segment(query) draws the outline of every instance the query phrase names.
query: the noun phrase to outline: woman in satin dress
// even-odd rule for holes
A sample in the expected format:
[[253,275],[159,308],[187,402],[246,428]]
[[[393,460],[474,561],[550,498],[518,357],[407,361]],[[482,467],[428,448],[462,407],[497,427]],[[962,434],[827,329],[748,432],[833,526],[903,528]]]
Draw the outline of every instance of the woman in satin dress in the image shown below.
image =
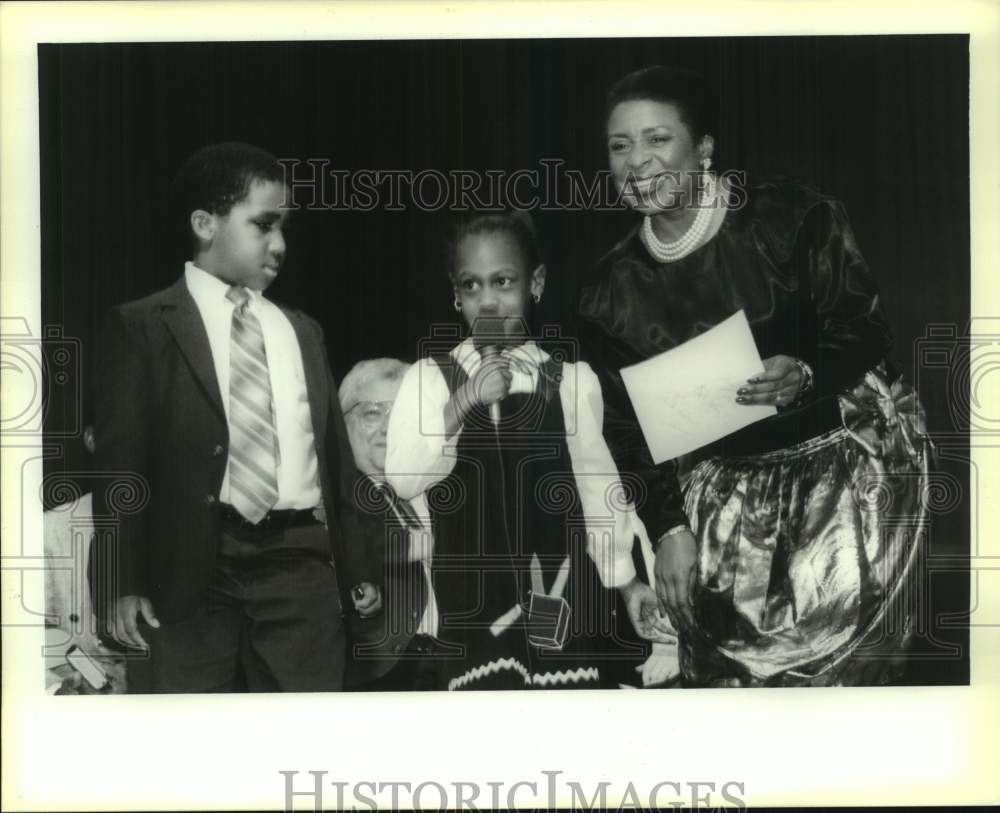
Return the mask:
[[[893,343],[874,278],[862,257],[841,202],[788,178],[747,186],[735,175],[712,172],[716,106],[697,73],[656,66],[626,76],[609,91],[605,122],[610,169],[625,200],[643,219],[600,261],[582,287],[579,308],[582,352],[599,376],[605,399],[605,434],[622,474],[638,475],[645,493],[636,495],[640,515],[656,548],[655,585],[662,606],[679,631],[683,681],[691,686],[872,685],[888,682],[898,673],[910,634],[916,559],[927,516],[924,495],[932,451],[917,398],[885,359]],[[692,339],[743,309],[765,370],[733,389],[737,403],[774,405],[778,412],[694,453],[682,477],[677,460],[654,464],[622,382],[620,370]]]

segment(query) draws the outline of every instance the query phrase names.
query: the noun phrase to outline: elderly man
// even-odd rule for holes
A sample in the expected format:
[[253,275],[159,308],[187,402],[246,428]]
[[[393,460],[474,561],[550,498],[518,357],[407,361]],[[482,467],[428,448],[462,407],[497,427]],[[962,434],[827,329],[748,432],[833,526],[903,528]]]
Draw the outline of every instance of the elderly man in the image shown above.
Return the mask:
[[369,561],[382,568],[382,587],[366,582],[356,585],[353,592],[356,612],[349,623],[349,655],[344,687],[364,691],[392,691],[437,689],[435,658],[446,655],[433,636],[437,630],[437,612],[430,574],[433,541],[427,507],[422,495],[411,501],[400,500],[384,480],[388,416],[408,364],[395,359],[383,358],[358,362],[343,379],[338,393],[357,470],[354,492],[357,528],[350,529],[348,544],[364,544]]

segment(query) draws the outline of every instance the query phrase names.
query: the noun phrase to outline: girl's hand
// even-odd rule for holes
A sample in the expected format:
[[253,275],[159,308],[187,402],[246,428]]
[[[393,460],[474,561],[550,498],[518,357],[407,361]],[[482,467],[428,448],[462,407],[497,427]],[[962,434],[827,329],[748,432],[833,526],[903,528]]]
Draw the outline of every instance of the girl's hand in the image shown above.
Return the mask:
[[802,369],[793,357],[782,355],[775,355],[763,361],[765,372],[749,379],[747,383],[738,389],[736,401],[741,404],[786,406],[793,403],[798,399],[805,380]]
[[446,437],[450,438],[459,432],[466,419],[474,407],[478,405],[487,406],[504,398],[509,394],[512,377],[509,358],[495,351],[483,353],[481,364],[472,377],[450,397],[444,408],[444,420]]
[[504,398],[509,394],[512,378],[509,356],[494,351],[483,354],[482,363],[469,382],[470,395],[473,403],[487,406]]
[[668,626],[665,619],[659,615],[657,596],[652,588],[634,577],[630,582],[619,588],[628,614],[635,630],[640,637],[650,641],[664,643],[676,643],[676,632]]
[[679,630],[686,626],[694,626],[692,595],[695,578],[695,568],[697,557],[697,543],[692,533],[688,529],[680,532],[662,536],[655,558],[654,571],[657,596],[662,610],[670,619],[675,628]]

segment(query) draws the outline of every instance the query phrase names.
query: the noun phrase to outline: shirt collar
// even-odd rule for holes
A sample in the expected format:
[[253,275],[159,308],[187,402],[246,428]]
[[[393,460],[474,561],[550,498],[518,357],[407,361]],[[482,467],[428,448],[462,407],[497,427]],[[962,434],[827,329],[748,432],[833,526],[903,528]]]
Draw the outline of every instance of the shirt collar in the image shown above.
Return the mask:
[[[429,527],[429,510],[423,492],[419,493],[412,498],[405,500],[393,491],[397,500],[407,502],[410,506],[423,525]],[[365,476],[377,491],[382,491],[390,488],[389,484],[384,480],[379,480],[365,473]]]
[[[189,291],[199,305],[218,305],[223,303],[231,307],[233,303],[227,298],[226,294],[231,286],[227,283],[196,265],[191,261],[186,261],[185,266],[185,278]],[[250,296],[249,308],[253,309],[262,306],[264,300],[261,292],[244,287]]]
[[[511,357],[512,366],[515,370],[519,368],[536,369],[549,359],[549,355],[532,340],[520,344],[503,351]],[[468,337],[451,350],[451,354],[470,376],[482,363],[481,354],[476,350],[472,337]]]

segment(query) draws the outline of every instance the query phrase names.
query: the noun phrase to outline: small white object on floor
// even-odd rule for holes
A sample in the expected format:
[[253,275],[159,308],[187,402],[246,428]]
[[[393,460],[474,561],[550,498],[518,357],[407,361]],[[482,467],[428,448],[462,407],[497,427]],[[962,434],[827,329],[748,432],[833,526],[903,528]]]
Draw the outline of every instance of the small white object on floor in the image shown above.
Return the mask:
[[677,645],[675,641],[673,644],[653,643],[651,654],[644,663],[636,667],[636,671],[641,674],[644,688],[663,684],[677,676],[680,672]]

